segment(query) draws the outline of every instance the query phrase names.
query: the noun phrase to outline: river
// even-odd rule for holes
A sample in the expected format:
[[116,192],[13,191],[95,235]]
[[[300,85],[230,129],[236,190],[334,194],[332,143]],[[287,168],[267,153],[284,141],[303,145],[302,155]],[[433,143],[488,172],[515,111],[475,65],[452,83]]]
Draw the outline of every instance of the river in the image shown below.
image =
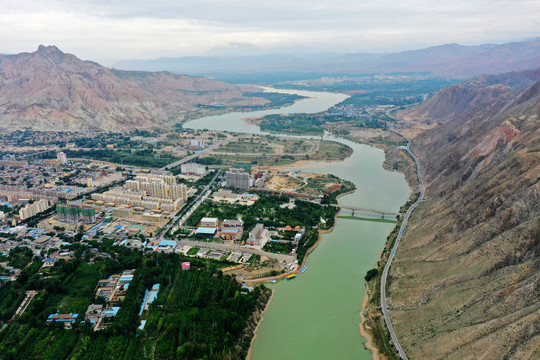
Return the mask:
[[[309,255],[306,265],[308,270],[291,281],[283,280],[269,286],[275,290],[275,296],[265,315],[253,347],[253,360],[276,359],[371,359],[371,352],[364,347],[365,339],[360,336],[358,326],[360,321],[359,314],[365,290],[363,279],[367,271],[375,266],[387,236],[393,227],[391,223],[339,219],[333,231],[322,236],[322,240],[316,250]],[[353,147],[353,155],[341,162],[307,162],[298,169],[319,173],[330,173],[354,183],[357,187],[356,191],[339,199],[340,203],[384,210],[396,211],[407,201],[410,191],[403,174],[383,170],[384,152],[374,147],[356,143],[340,138],[324,137]],[[248,116],[262,116],[275,113],[320,112],[345,99],[347,95],[322,92],[279,90],[311,97],[284,108],[244,113],[236,112],[198,119],[185,124],[184,128],[219,130],[263,134],[257,126],[245,124],[242,118]]]

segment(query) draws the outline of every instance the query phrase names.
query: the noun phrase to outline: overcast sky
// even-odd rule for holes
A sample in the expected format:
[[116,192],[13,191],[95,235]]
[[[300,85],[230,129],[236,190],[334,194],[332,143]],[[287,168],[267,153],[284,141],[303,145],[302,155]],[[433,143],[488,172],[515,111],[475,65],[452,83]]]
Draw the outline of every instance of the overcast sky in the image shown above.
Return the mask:
[[501,43],[540,36],[540,0],[532,0],[286,0],[1,0],[0,13],[0,53],[33,52],[39,44],[58,46],[62,51],[72,53],[82,58],[109,64],[121,59],[169,57],[204,54],[213,49],[247,51],[254,47],[267,51],[289,49],[310,49],[333,52],[387,52],[414,49],[454,42],[466,45],[486,43]]

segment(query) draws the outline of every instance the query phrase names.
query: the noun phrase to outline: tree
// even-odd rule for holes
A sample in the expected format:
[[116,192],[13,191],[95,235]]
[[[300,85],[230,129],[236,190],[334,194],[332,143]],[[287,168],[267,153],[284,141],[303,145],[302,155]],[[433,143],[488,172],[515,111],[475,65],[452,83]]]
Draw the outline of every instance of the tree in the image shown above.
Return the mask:
[[369,269],[365,277],[365,280],[368,282],[373,279],[373,278],[377,276],[378,272],[379,271],[375,268],[374,268],[370,270]]

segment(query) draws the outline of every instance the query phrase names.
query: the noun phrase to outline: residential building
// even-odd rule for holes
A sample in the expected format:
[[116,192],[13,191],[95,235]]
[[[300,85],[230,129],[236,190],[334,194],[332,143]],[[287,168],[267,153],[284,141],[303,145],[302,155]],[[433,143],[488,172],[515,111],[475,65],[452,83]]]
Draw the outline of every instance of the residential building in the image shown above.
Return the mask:
[[249,174],[250,173],[237,171],[232,170],[226,172],[226,183],[227,187],[240,189],[244,190],[248,190],[252,185],[252,180]]
[[190,174],[201,175],[201,176],[206,174],[206,166],[195,163],[184,163],[186,164],[181,164],[181,173],[184,174]]
[[82,208],[82,218],[84,223],[87,224],[92,224],[96,222],[96,213],[95,209],[91,208]]
[[60,162],[62,164],[66,164],[67,162],[67,157],[65,153],[64,152],[61,152],[57,153],[57,158]]
[[81,221],[81,207],[77,205],[61,204],[56,204],[56,210],[58,214],[58,218],[60,221],[74,223]]
[[43,200],[38,200],[38,201],[31,204],[27,204],[24,208],[20,209],[19,214],[19,216],[21,220],[25,220],[38,214],[45,211],[51,207],[49,203],[49,201],[42,199]]
[[113,216],[113,218],[123,218],[128,219],[132,217],[133,217],[133,210],[130,208],[113,208],[112,214]]
[[137,176],[134,180],[127,180],[124,188],[116,188],[101,194],[92,194],[92,199],[98,201],[119,205],[127,205],[135,207],[140,207],[151,210],[155,209],[157,210],[174,211],[178,210],[187,199],[187,187],[183,184],[177,184],[175,176],[163,175],[146,174]]

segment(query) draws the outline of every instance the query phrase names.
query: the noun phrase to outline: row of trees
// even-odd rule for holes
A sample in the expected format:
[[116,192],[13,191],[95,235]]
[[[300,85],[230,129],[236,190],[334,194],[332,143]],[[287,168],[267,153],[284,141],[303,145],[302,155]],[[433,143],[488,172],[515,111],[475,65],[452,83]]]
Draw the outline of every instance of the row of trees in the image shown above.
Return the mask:
[[80,150],[72,150],[68,149],[64,151],[69,158],[86,158],[130,165],[152,167],[162,167],[179,159],[175,158],[171,153],[157,152],[152,149],[143,149],[131,151],[127,150],[106,150],[102,149]]

